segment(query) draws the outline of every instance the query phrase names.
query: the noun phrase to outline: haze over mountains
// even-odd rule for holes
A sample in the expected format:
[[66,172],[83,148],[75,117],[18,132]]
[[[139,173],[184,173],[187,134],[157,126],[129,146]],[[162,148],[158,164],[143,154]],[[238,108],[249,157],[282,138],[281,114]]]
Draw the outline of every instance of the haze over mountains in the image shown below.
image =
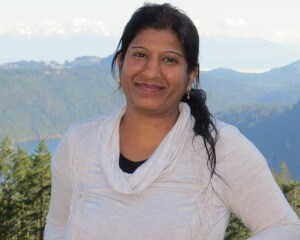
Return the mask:
[[216,117],[226,122],[237,126],[241,132],[249,138],[258,148],[263,154],[272,168],[277,171],[280,171],[280,166],[283,161],[287,164],[293,177],[299,179],[300,179],[300,128],[299,124],[300,114],[300,101],[297,104],[290,107],[271,106],[267,107],[263,105],[252,106],[223,112],[216,114]]
[[300,99],[300,60],[289,65],[280,68],[276,68],[264,73],[243,73],[227,69],[218,69],[207,72],[203,72],[201,77],[202,81],[202,86],[211,96],[212,103],[211,108],[216,111],[221,111],[229,107],[237,107],[238,105],[259,104],[281,104],[285,105],[294,104]]
[[[269,69],[274,66],[280,66],[297,60],[300,54],[300,46],[299,42],[289,42],[281,43],[259,38],[224,37],[201,36],[201,42],[200,57],[202,69],[213,69],[220,66],[235,69],[249,69],[260,70]],[[41,36],[37,35],[19,35],[15,33],[6,34],[2,33],[0,28],[0,63],[13,62],[20,59],[31,60],[56,60],[62,63],[66,59],[71,59],[81,55],[94,55],[107,56],[112,53],[115,49],[119,40],[119,36],[106,36],[102,34],[82,32],[71,35],[62,36],[60,35]],[[70,31],[70,25],[64,31]]]
[[[42,138],[59,138],[70,124],[94,115],[108,112],[122,104],[122,95],[115,80],[111,77],[110,68],[111,56],[107,58],[87,57],[80,57],[72,61],[61,64],[53,62],[44,62],[24,61],[0,65],[0,139],[7,135],[16,141],[22,141]],[[243,73],[223,68],[201,72],[201,87],[207,92],[208,104],[213,112],[217,113],[217,117],[226,121],[236,124],[258,147],[265,155],[272,166],[277,169],[280,161],[285,160],[292,169],[293,176],[300,178],[299,158],[300,154],[300,127],[296,124],[300,118],[300,112],[299,103],[295,105],[300,99],[300,60],[291,64],[263,73]]]

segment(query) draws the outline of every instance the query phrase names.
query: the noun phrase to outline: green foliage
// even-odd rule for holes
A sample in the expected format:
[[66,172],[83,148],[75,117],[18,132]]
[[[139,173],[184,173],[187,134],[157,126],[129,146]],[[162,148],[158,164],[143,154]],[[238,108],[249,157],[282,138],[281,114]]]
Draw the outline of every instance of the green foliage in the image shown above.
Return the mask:
[[278,174],[279,173],[274,173],[274,177],[275,177],[277,183],[281,189],[291,206],[297,214],[299,217],[300,215],[300,181],[292,181],[290,178],[290,173],[288,168],[285,162],[284,161],[281,163],[281,167],[282,171]]
[[13,228],[13,216],[14,218],[13,209],[13,174],[12,176],[13,170],[13,162],[14,150],[10,140],[7,136],[0,145],[0,174],[1,172],[0,179],[0,188],[1,186],[0,195],[1,200],[0,203],[0,239],[10,239],[11,235],[8,230]]
[[32,240],[43,239],[43,232],[45,224],[45,218],[49,207],[51,179],[50,174],[50,160],[51,156],[43,139],[35,152],[31,157],[27,152],[20,148],[14,149],[11,144],[9,139],[5,137],[0,146],[0,164],[1,171],[0,180],[0,239],[7,240],[23,239]]
[[230,215],[229,224],[227,228],[225,236],[225,240],[239,240],[248,239],[251,235],[251,233],[249,229],[247,229],[241,221],[234,215],[232,214]]
[[47,211],[49,207],[50,198],[51,182],[50,169],[51,155],[47,148],[45,140],[42,140],[37,148],[35,153],[32,157],[32,162],[33,162],[32,166],[31,177],[31,189],[33,196],[32,203],[36,211],[32,214],[36,220],[34,226],[34,232],[36,233],[37,239],[43,239],[43,233]]
[[34,239],[30,238],[31,232],[31,225],[35,220],[32,215],[32,212],[34,212],[34,209],[32,209],[31,202],[32,197],[30,177],[32,173],[32,162],[30,157],[27,152],[20,148],[18,148],[15,157],[14,155],[13,168],[13,181],[14,185],[12,191],[13,192],[12,199],[12,207],[14,215],[14,223],[15,221],[14,229],[16,230],[16,234],[15,239]]
[[23,141],[44,138],[57,138],[72,124],[88,117],[110,111],[115,108],[118,102],[118,94],[114,94],[118,87],[109,72],[108,68],[104,68],[101,64],[79,65],[74,66],[70,65],[54,65],[42,63],[28,62],[20,62],[6,67],[0,66],[0,93],[1,97],[0,108],[0,140],[7,134],[15,141]]

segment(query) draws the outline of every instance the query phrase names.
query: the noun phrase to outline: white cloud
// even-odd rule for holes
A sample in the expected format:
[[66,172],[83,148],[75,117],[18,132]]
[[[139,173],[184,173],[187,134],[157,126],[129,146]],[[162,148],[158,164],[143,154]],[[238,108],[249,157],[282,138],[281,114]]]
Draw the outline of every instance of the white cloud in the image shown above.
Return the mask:
[[284,31],[276,31],[274,35],[278,37],[282,37],[285,33]]
[[94,21],[91,21],[85,18],[79,18],[77,19],[73,19],[69,26],[70,31],[76,34],[76,33],[85,32],[89,32],[106,36],[110,36],[110,32],[107,29],[103,22],[98,20]]
[[207,25],[209,24],[204,24],[197,18],[198,19],[193,19],[193,23],[194,23],[197,29],[200,36],[200,38],[205,37],[217,37],[218,35],[218,34],[213,28],[213,27]]
[[277,30],[269,37],[272,39],[276,42],[281,42],[281,43],[285,42],[289,42],[291,43],[296,42],[300,42],[300,32],[292,31]]
[[7,28],[8,28],[7,24],[3,23],[5,22],[0,22],[0,34],[5,34],[7,32]]
[[3,23],[0,22],[0,33],[1,35],[4,31],[4,28]]
[[[2,37],[7,34],[18,35],[27,38],[45,37],[46,38],[52,36],[65,39],[73,36],[77,34],[82,34],[101,36],[109,38],[120,34],[112,33],[106,24],[102,21],[98,19],[92,19],[83,17],[79,17],[63,22],[47,20],[36,22],[22,22],[14,23],[0,22],[0,33]],[[250,24],[242,18],[229,18],[222,22],[221,24],[216,22],[206,22],[197,18],[196,17],[193,21],[197,28],[201,37],[209,37],[213,38],[220,37],[231,37],[254,38],[262,38],[270,41],[283,43],[300,42],[300,32],[289,29],[282,29],[270,28],[266,30],[259,25],[255,25],[255,23]]]
[[85,27],[90,25],[90,21],[85,18],[81,17],[82,18],[73,19],[72,22],[75,27]]
[[24,23],[19,23],[16,27],[14,31],[15,32],[19,35],[22,35],[27,37],[31,37],[38,34],[39,33],[39,29],[33,26],[28,26]]
[[106,36],[110,36],[111,35],[103,23],[104,22],[98,21],[96,22],[95,23],[95,24],[92,29],[94,31],[92,32],[98,33],[102,33]]
[[243,19],[226,19],[224,23],[225,26],[230,27],[243,27],[247,25],[247,22]]
[[66,34],[65,30],[61,29],[57,28],[59,29],[48,29],[43,31],[43,35],[46,36],[51,36],[55,35],[56,36],[62,36],[66,35]]
[[85,18],[81,17],[82,18],[77,18],[67,22],[61,23],[54,21],[47,20],[39,23],[27,23],[21,22],[14,24],[0,24],[0,34],[11,33],[28,37],[39,36],[62,36],[69,37],[81,33],[91,33],[100,35],[107,36],[107,37],[111,35],[109,31],[103,22],[98,20],[94,21],[89,20]]

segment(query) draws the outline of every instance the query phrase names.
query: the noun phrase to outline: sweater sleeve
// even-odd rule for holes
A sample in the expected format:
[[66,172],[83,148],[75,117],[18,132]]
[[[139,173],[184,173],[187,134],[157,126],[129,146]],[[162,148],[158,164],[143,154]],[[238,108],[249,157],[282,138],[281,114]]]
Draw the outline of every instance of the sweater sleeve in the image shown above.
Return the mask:
[[300,240],[300,222],[298,217],[290,206],[276,183],[264,158],[254,145],[247,139],[235,128],[230,125],[220,131],[220,143],[218,147],[220,155],[216,158],[220,160],[220,176],[224,179],[219,181],[221,185],[220,192],[224,202],[227,206],[236,216],[242,220],[246,227],[250,229],[253,235],[249,240]]
[[51,163],[52,184],[51,191],[51,195],[50,206],[48,214],[46,220],[46,224],[44,236],[44,240],[53,240],[64,239],[64,230],[68,220],[69,215],[70,203],[72,194],[71,167],[71,163],[72,153],[71,148],[70,135],[69,130],[63,137],[60,142],[53,156]]

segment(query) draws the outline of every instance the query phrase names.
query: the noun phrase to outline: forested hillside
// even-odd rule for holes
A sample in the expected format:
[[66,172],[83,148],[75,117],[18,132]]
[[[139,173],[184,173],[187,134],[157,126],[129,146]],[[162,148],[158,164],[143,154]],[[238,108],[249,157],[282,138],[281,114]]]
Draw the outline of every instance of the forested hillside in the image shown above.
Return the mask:
[[227,111],[217,114],[217,117],[222,120],[237,126],[240,130],[243,133],[252,141],[253,141],[267,159],[270,165],[278,171],[280,167],[281,162],[285,161],[291,170],[292,176],[297,179],[300,179],[300,127],[299,123],[300,115],[300,102],[291,107],[277,106],[255,106]]
[[[122,101],[122,93],[118,89],[118,85],[111,75],[110,68],[111,57],[102,59],[97,57],[80,57],[64,64],[27,61],[0,65],[0,140],[8,136],[14,141],[21,141],[39,139],[59,138],[71,124],[86,118],[115,109]],[[300,60],[287,66],[275,69],[265,73],[256,74],[242,73],[227,69],[218,69],[201,73],[201,86],[208,94],[208,104],[214,113],[218,112],[217,117],[225,121],[238,126],[242,132],[256,144],[266,157],[271,167],[279,170],[280,162],[285,161],[291,169],[294,178],[300,179],[300,131],[297,123],[300,116],[299,103],[293,107],[300,98]]]
[[59,65],[54,63],[34,62],[20,62],[12,64],[3,65],[0,69],[0,94],[1,98],[0,107],[0,139],[8,135],[14,140],[36,139],[42,137],[47,138],[60,136],[70,124],[96,114],[105,112],[115,108],[120,97],[117,89],[117,85],[112,78],[108,67],[97,58],[79,58],[72,62],[67,62],[63,65]]
[[[42,62],[19,62],[0,65],[0,139],[8,135],[14,140],[21,141],[42,138],[54,138],[60,136],[70,124],[97,114],[110,111],[120,104],[121,94],[118,89],[118,85],[112,77],[110,71],[111,57],[102,59],[95,57],[80,57],[73,61],[60,64],[53,62],[48,63]],[[238,107],[243,107],[253,104],[270,104],[291,105],[300,100],[300,60],[285,67],[274,69],[266,73],[254,74],[242,73],[226,69],[219,69],[201,73],[201,87],[206,90],[208,97],[208,104],[213,112],[221,111]]]
[[209,97],[209,105],[214,112],[221,111],[235,107],[242,107],[255,104],[266,104],[287,105],[294,104],[300,100],[300,60],[284,67],[276,68],[264,73],[243,73],[223,68],[201,73],[201,85],[203,89],[205,89]]

